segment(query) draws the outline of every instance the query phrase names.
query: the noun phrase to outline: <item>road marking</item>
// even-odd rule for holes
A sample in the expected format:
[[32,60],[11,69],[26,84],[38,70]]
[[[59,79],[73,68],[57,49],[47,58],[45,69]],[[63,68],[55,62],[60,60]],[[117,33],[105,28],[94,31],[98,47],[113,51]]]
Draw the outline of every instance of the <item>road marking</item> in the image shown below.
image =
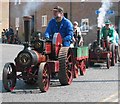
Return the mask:
[[[102,102],[110,102],[112,100],[112,101],[117,101],[118,102],[118,92],[114,94],[113,94],[106,98],[101,101]],[[117,97],[115,100],[113,100],[113,98],[114,98]]]

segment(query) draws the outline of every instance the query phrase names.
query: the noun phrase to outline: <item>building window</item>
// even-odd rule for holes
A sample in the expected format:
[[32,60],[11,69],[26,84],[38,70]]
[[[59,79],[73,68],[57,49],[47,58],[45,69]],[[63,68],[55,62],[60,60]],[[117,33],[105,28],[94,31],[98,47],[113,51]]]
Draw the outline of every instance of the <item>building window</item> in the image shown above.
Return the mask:
[[21,0],[15,0],[15,5],[21,4]]
[[47,15],[43,15],[42,18],[42,27],[48,26],[47,25]]
[[89,19],[87,18],[83,19],[81,19],[81,27],[80,25],[81,32],[89,32]]

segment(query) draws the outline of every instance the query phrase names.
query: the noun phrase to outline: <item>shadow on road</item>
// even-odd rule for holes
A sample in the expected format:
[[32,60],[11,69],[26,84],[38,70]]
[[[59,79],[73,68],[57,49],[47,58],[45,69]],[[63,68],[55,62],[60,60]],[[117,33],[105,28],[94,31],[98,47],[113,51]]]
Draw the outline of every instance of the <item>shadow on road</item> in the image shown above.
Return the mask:
[[[22,93],[27,94],[33,94],[42,93],[39,89],[37,84],[31,85],[24,83],[24,81],[22,80],[17,80],[16,86],[14,90],[12,92],[9,93],[13,94],[24,94]],[[60,80],[52,80],[50,83],[50,87],[60,87],[61,85],[59,81]],[[8,93],[10,92],[7,92],[3,87],[2,82],[0,79],[0,84],[1,88],[0,92],[3,93]]]
[[[104,63],[95,63],[94,65],[89,67],[90,68],[94,68],[91,70],[107,70],[108,69],[106,64]],[[117,63],[115,66],[118,65],[118,67],[120,67],[120,63]],[[110,68],[114,67],[114,66],[110,66]]]

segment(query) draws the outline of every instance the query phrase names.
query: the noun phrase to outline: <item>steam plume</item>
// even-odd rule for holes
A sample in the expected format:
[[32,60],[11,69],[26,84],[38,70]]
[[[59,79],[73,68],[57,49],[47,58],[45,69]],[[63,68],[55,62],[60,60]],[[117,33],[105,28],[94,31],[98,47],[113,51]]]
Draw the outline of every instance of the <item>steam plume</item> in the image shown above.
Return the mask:
[[[24,7],[24,11],[23,9],[24,13],[23,11],[23,16],[26,15],[31,15],[31,13],[34,13],[37,9],[38,7],[39,9],[42,4],[41,2],[34,2],[34,0],[29,0],[29,2],[26,2],[25,6]],[[42,0],[40,0],[40,1],[41,1]]]
[[111,6],[112,8],[112,5],[111,0],[102,0],[102,5],[100,9],[99,10],[100,12],[97,19],[98,21],[98,27],[103,27],[101,26],[105,23],[104,22],[107,18],[106,14],[107,12],[110,8]]

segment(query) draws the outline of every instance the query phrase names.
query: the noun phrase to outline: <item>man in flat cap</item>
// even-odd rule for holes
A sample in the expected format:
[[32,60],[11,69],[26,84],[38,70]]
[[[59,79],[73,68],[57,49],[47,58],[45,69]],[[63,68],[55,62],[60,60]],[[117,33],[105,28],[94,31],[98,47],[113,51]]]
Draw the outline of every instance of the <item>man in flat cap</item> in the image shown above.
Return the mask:
[[110,20],[106,20],[108,21],[105,21],[105,26],[102,28],[101,32],[100,37],[105,39],[105,37],[106,39],[108,35],[111,43],[112,42],[113,44],[114,40],[114,29],[111,25],[111,21]]
[[73,38],[73,26],[71,22],[69,21],[71,20],[66,19],[64,16],[64,11],[62,7],[58,6],[56,6],[53,10],[53,17],[50,21],[46,30],[45,34],[45,38],[52,39],[55,32],[56,33],[60,33],[63,41],[62,45],[63,43],[63,46],[67,46],[66,47],[70,46],[71,43]]

